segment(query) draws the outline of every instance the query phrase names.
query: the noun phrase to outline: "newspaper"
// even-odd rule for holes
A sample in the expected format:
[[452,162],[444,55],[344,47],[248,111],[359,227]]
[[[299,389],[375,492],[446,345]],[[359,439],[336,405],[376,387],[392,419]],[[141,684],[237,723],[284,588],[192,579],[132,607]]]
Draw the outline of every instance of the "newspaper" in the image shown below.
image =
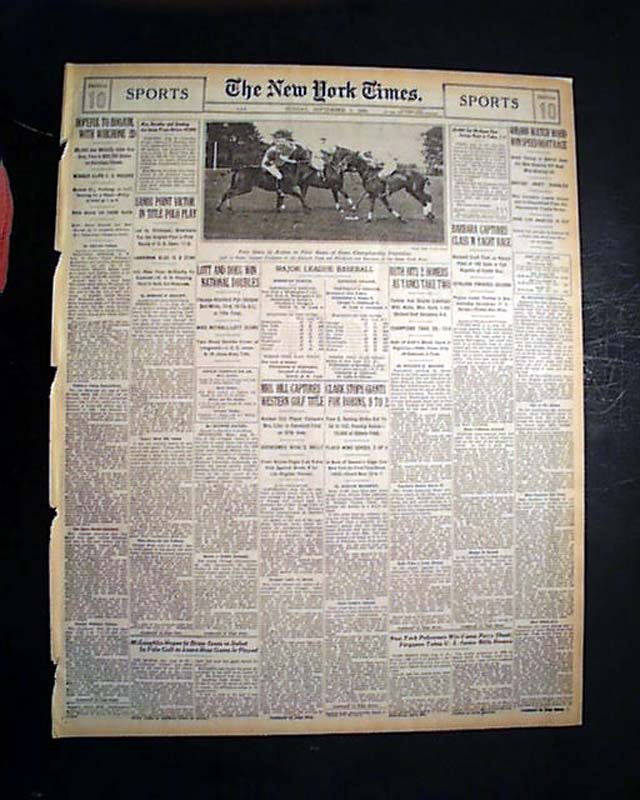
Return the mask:
[[54,309],[51,427],[51,502],[57,511],[51,537],[52,653],[57,666],[52,712],[54,736],[330,733],[569,725],[581,722],[583,609],[583,459],[580,290],[575,149],[571,80],[546,77],[361,68],[217,65],[69,65],[65,74]]

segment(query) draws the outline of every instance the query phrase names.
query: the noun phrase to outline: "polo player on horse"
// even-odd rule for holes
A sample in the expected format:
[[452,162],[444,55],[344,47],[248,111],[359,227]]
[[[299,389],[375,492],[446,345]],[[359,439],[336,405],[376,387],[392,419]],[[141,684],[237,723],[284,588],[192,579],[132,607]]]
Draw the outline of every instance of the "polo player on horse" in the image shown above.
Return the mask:
[[284,129],[279,129],[272,134],[273,140],[272,144],[266,150],[262,158],[261,167],[275,178],[277,191],[280,191],[282,183],[283,175],[281,169],[285,164],[295,164],[301,159],[296,159],[292,157],[296,152],[301,151],[305,153],[310,153],[309,148],[295,141],[291,132]]
[[262,158],[260,166],[244,166],[233,169],[229,188],[222,196],[216,208],[221,211],[225,202],[231,211],[231,198],[250,193],[255,187],[276,193],[276,211],[284,211],[284,195],[291,195],[296,197],[307,214],[310,210],[306,203],[300,187],[303,174],[310,169],[311,154],[309,148],[294,140],[291,131],[280,129],[274,132],[272,144],[268,146]]
[[313,153],[303,145],[299,144],[308,154],[308,158],[304,158],[299,163],[298,175],[301,194],[305,198],[310,187],[328,190],[332,193],[336,210],[340,213],[345,213],[339,198],[344,198],[348,205],[349,209],[354,210],[354,203],[345,189],[344,182],[344,176],[346,169],[346,162],[338,155],[338,151],[344,149],[336,146],[327,146],[327,140],[323,136],[320,140],[320,149]]
[[434,219],[432,208],[432,196],[426,189],[430,184],[429,178],[414,168],[400,165],[395,157],[391,157],[387,164],[375,158],[371,151],[350,151],[345,148],[338,148],[340,157],[344,159],[348,169],[358,173],[363,183],[363,192],[356,204],[356,210],[365,195],[369,195],[370,205],[367,221],[372,221],[375,202],[378,198],[391,214],[401,221],[406,221],[389,205],[389,196],[403,189],[421,204],[424,218],[431,223]]

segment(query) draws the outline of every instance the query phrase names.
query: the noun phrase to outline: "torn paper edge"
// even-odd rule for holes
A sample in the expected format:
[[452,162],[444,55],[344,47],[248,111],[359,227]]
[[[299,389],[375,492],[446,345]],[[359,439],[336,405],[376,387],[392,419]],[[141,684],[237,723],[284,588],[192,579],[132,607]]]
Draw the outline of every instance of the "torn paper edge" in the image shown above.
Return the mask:
[[50,636],[51,659],[56,667],[52,699],[52,736],[62,735],[61,724],[64,694],[64,461],[65,395],[66,372],[68,272],[68,256],[66,242],[68,224],[67,188],[69,184],[70,141],[72,137],[72,121],[68,112],[72,105],[72,95],[75,89],[74,66],[66,64],[64,74],[63,101],[60,141],[63,151],[59,161],[54,249],[60,253],[53,279],[51,346],[51,364],[56,370],[50,393],[49,460],[49,503],[55,514],[50,531],[49,554]]

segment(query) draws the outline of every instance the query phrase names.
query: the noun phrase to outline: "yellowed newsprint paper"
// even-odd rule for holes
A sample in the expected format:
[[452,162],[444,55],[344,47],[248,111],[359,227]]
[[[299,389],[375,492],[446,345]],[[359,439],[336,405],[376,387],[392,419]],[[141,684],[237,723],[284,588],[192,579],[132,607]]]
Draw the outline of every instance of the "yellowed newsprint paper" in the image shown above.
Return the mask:
[[572,84],[564,78],[366,68],[216,65],[69,65],[65,75],[54,310],[51,424],[51,502],[57,512],[51,538],[52,654],[57,667],[53,706],[53,736],[346,733],[573,725],[581,722],[583,610],[583,463],[580,277]]

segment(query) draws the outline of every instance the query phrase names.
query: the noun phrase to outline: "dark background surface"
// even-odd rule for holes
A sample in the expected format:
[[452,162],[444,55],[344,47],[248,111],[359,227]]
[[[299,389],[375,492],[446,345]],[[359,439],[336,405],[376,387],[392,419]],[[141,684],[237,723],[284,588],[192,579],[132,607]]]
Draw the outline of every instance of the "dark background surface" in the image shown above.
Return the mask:
[[[638,422],[640,371],[638,175],[639,119],[636,71],[639,17],[632,5],[568,3],[492,3],[476,9],[452,2],[259,2],[184,2],[178,11],[170,2],[49,2],[0,0],[0,142],[13,185],[15,216],[8,286],[0,301],[1,388],[4,405],[1,484],[5,494],[1,526],[5,600],[2,643],[4,742],[0,749],[8,798],[185,798],[338,797],[353,798],[554,797],[569,792],[588,797],[638,797],[640,749],[636,727],[640,723],[637,657],[639,493]],[[63,62],[220,62],[341,64],[465,69],[573,76],[575,80],[583,258],[587,464],[585,723],[581,728],[432,734],[222,739],[50,740],[50,704],[53,670],[49,661],[47,548],[51,513],[47,503],[49,358],[51,282],[56,261],[53,240]]]

